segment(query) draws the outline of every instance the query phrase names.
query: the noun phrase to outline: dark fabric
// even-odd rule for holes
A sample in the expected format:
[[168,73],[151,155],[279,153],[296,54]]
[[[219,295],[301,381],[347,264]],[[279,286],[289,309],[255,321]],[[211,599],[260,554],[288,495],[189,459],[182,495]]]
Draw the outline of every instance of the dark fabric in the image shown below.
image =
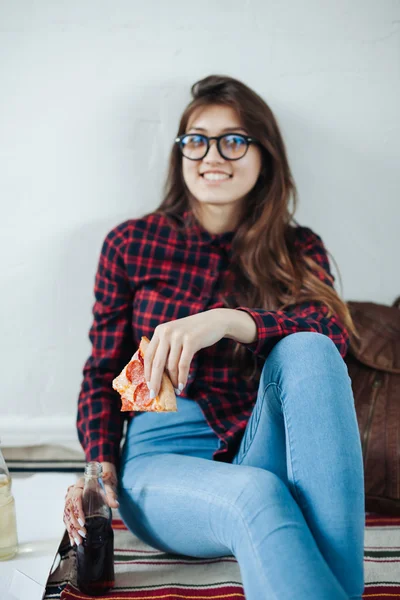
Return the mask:
[[348,305],[360,338],[358,342],[351,345],[346,361],[351,379],[362,446],[365,478],[365,501],[367,510],[388,515],[400,515],[400,366],[400,304],[398,298],[392,307],[370,302],[349,302]]
[[[120,398],[110,385],[138,347],[142,335],[152,338],[155,327],[162,323],[224,306],[220,297],[221,283],[228,274],[234,231],[211,235],[197,220],[192,219],[182,234],[168,217],[152,213],[141,218],[126,221],[113,229],[106,237],[101,252],[95,282],[94,320],[90,332],[92,352],[84,367],[84,376],[78,403],[78,434],[88,460],[118,462],[120,442],[126,413],[120,413]],[[289,308],[284,312],[236,306],[252,315],[257,325],[257,342],[245,345],[257,358],[259,371],[252,382],[244,380],[240,367],[233,365],[232,352],[236,342],[225,337],[213,346],[200,350],[193,358],[184,395],[199,403],[209,424],[222,442],[213,459],[229,462],[235,454],[256,400],[259,378],[265,359],[276,342],[289,334],[301,331],[311,331],[325,334],[333,340],[342,356],[347,352],[348,334],[335,315],[328,316],[326,307],[317,303],[304,303]],[[334,284],[322,239],[310,229],[298,226],[293,228],[294,245],[298,252],[313,258],[320,267],[317,275],[330,286]],[[192,214],[187,211],[183,216],[184,222],[188,222]],[[128,413],[129,420],[135,415]]]

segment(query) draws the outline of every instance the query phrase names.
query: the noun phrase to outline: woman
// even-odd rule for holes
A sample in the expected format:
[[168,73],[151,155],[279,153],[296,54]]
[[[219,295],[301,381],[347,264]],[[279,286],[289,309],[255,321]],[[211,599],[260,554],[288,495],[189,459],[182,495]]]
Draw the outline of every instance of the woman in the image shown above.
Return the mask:
[[[363,589],[364,499],[362,456],[350,380],[343,359],[354,328],[347,309],[335,290],[323,241],[309,229],[296,225],[288,205],[297,198],[282,138],[271,110],[257,94],[242,83],[229,77],[209,76],[192,87],[193,100],[183,114],[171,155],[165,197],[157,211],[117,226],[106,237],[100,257],[95,288],[94,320],[90,335],[94,349],[85,366],[78,412],[78,432],[88,460],[102,461],[109,505],[119,508],[124,521],[133,533],[156,549],[198,557],[236,556],[247,600],[266,598],[310,600],[360,599]],[[119,401],[110,384],[135,351],[143,334],[151,340],[145,360],[145,374],[152,398],[159,392],[162,371],[166,368],[178,394],[178,413],[165,414],[137,413],[130,419],[121,458],[118,452],[124,423]],[[64,518],[72,541],[80,544],[85,533],[81,503],[82,485],[80,481],[68,491]]]

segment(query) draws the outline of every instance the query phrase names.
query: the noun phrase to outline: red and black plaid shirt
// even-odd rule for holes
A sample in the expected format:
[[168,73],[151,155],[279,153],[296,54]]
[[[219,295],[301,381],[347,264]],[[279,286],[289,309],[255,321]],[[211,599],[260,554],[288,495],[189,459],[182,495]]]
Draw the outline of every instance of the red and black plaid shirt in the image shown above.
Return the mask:
[[[129,220],[116,227],[107,235],[101,251],[95,283],[94,320],[89,334],[93,350],[84,367],[84,377],[78,401],[78,434],[88,461],[109,461],[117,464],[125,416],[132,418],[135,413],[120,413],[120,397],[112,388],[112,380],[117,376],[136,350],[143,335],[151,339],[156,326],[162,323],[224,306],[218,295],[219,285],[228,267],[234,232],[212,235],[196,221],[183,234],[173,228],[166,217],[158,214],[151,214],[141,218]],[[194,354],[184,395],[199,404],[209,424],[223,444],[214,454],[214,459],[229,462],[236,452],[257,397],[259,375],[251,382],[245,381],[231,359],[234,341],[225,337],[212,346]],[[287,335],[302,331],[311,331],[325,334],[333,340],[342,356],[347,352],[348,334],[335,315],[329,317],[327,307],[317,303],[302,303],[282,312],[237,306],[254,317],[257,327],[257,342],[244,345],[259,358],[260,375],[263,362],[276,342]],[[333,280],[322,240],[308,228],[296,227],[296,244],[302,253],[311,257],[322,267],[320,278],[332,285]]]

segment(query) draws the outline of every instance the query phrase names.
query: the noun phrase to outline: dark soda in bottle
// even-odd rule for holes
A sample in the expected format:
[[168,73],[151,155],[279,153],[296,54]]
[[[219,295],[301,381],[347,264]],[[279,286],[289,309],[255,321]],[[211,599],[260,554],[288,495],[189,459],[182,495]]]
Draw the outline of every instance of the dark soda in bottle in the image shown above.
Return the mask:
[[85,472],[85,479],[82,502],[85,519],[86,537],[77,548],[77,585],[80,590],[90,596],[101,596],[114,587],[115,582],[114,569],[114,553],[113,532],[111,523],[112,517],[111,510],[106,501],[106,496],[102,479],[102,465],[97,462],[91,462],[86,465]]

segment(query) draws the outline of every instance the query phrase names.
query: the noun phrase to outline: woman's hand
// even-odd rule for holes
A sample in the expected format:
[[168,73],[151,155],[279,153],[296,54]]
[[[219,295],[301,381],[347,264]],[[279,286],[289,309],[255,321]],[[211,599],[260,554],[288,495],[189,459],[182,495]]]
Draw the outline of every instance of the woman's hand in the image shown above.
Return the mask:
[[[85,517],[82,506],[82,500],[84,484],[84,479],[83,477],[78,480],[76,484],[69,486],[65,499],[65,503],[63,519],[70,538],[71,546],[75,544],[80,545],[82,542],[82,538],[86,537],[85,521]],[[113,463],[106,462],[102,463],[103,472],[102,477],[106,493],[107,504],[112,508],[116,508],[120,505],[117,500],[117,480],[116,469]]]
[[155,330],[144,357],[144,373],[150,392],[150,398],[157,396],[161,386],[162,375],[166,367],[178,396],[186,385],[191,362],[195,353],[201,349],[213,345],[226,336],[231,319],[230,310],[222,309],[213,309],[207,311],[158,325]]

